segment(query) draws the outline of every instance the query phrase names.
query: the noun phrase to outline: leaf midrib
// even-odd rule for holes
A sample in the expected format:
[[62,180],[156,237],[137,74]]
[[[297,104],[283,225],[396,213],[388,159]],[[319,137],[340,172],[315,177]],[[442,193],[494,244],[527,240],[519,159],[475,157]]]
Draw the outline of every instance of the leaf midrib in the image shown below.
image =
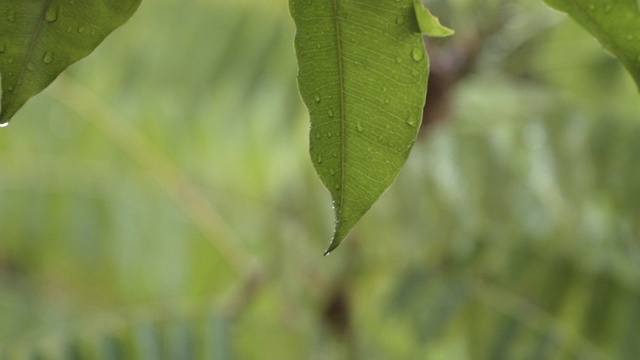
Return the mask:
[[37,21],[33,36],[32,36],[26,53],[23,60],[13,91],[12,91],[6,106],[2,111],[4,113],[10,109],[15,99],[16,94],[19,92],[19,88],[24,78],[25,73],[27,69],[30,58],[32,57],[34,48],[44,23],[46,14],[51,4],[52,0],[45,0],[42,10]]
[[333,9],[336,33],[336,45],[338,61],[339,85],[340,106],[341,148],[341,161],[340,165],[341,169],[340,188],[340,203],[338,209],[338,214],[342,215],[342,210],[344,202],[344,195],[345,191],[344,187],[345,181],[345,102],[344,79],[343,63],[341,30],[340,25],[337,0],[333,0]]

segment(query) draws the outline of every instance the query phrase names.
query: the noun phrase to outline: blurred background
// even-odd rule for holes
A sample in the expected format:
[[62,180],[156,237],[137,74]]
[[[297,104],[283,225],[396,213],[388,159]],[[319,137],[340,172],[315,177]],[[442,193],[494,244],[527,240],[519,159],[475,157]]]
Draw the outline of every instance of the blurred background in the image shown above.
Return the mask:
[[48,89],[29,103],[0,134],[0,359],[638,359],[640,355],[640,113],[638,91],[623,67],[570,19],[545,7],[541,0],[431,0],[426,3],[457,35],[427,43],[433,66],[424,126],[408,162],[396,181],[338,250],[328,257],[322,256],[332,233],[331,199],[316,177],[308,155],[308,115],[297,94],[293,26],[285,0],[146,0],[131,21],[112,35],[90,57],[72,67]]

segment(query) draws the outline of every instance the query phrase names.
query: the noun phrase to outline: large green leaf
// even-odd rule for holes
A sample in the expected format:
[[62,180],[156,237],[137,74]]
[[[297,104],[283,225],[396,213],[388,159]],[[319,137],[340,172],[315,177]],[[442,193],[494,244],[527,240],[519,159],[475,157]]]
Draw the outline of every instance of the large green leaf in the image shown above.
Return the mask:
[[88,55],[114,30],[128,20],[138,7],[141,0],[1,0],[0,5],[0,73],[2,77],[2,106],[0,114],[0,124],[6,125],[11,118],[24,104],[30,98],[43,90],[63,71],[70,65]]
[[320,178],[332,195],[336,219],[334,235],[327,253],[339,245],[356,223],[390,185],[407,158],[420,126],[425,97],[429,64],[422,40],[421,29],[430,32],[441,28],[437,20],[427,21],[431,16],[419,1],[407,0],[388,1],[372,0],[290,0],[290,10],[297,27],[295,42],[299,65],[299,90],[311,116],[310,149],[313,163]]
[[640,89],[640,13],[638,0],[544,0],[547,4],[559,10],[567,13],[594,36],[611,52],[620,60],[631,74]]

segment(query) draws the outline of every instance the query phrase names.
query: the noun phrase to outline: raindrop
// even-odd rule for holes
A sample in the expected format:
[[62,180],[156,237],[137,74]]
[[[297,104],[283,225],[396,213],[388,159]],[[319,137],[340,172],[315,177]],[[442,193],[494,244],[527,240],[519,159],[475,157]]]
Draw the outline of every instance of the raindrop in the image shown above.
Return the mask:
[[317,157],[317,163],[321,164],[322,162],[323,161],[321,156],[319,154]]
[[414,61],[419,62],[423,60],[424,58],[424,50],[417,47],[413,47],[411,55]]
[[339,190],[340,189],[340,185],[338,184],[336,184],[335,187],[336,190]]
[[8,120],[7,122],[3,123],[0,123],[0,128],[3,128],[8,126],[9,124]]
[[67,32],[70,32],[74,29],[70,26],[67,27]]
[[44,63],[48,64],[52,63],[53,59],[53,55],[52,53],[47,51],[44,55],[43,58]]
[[331,176],[335,176],[335,170],[334,169],[330,169],[330,172]]
[[328,111],[328,116],[331,118],[335,117],[334,116],[334,112],[331,110]]
[[45,20],[48,22],[55,22],[58,18],[58,8],[53,8],[49,7],[45,14]]
[[399,15],[396,19],[396,24],[401,25],[403,25],[405,21],[404,17],[400,16]]
[[84,25],[80,25],[77,30],[79,34],[80,33],[84,33],[86,29]]
[[408,117],[406,120],[406,124],[407,124],[412,127],[416,127],[417,122],[416,124],[415,118],[414,120],[412,117]]
[[314,98],[314,99],[316,103],[320,103],[321,102],[321,98],[320,95],[316,94]]
[[14,90],[14,86],[13,85],[9,85],[8,87],[8,91],[11,92]]
[[357,129],[359,132],[363,132],[364,130],[364,128],[361,123],[358,123],[357,125]]
[[327,134],[328,138],[332,138],[333,134],[330,132]]

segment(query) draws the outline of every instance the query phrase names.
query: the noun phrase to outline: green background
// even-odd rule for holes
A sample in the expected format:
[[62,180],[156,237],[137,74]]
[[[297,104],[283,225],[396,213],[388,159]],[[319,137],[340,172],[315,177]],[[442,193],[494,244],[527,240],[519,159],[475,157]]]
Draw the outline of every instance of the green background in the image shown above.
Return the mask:
[[428,43],[431,58],[478,49],[471,70],[449,89],[446,116],[424,129],[398,178],[337,251],[323,258],[332,230],[331,200],[314,172],[308,153],[308,115],[297,94],[293,24],[284,1],[191,1],[145,0],[132,20],[106,40],[93,55],[73,67],[42,94],[30,101],[0,134],[0,358],[209,359],[493,359],[636,358],[640,352],[640,162],[640,112],[636,87],[624,68],[578,25],[538,1],[432,1],[427,4],[457,35]]

